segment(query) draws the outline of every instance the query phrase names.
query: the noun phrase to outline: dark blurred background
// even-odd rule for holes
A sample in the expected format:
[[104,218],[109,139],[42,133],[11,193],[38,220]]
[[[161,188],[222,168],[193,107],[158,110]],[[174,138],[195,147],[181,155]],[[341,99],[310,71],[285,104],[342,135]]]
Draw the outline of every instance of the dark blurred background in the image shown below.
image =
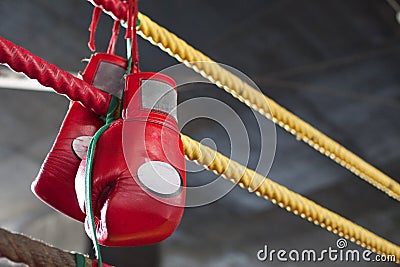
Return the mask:
[[[165,1],[141,0],[139,10],[217,61],[234,67],[246,74],[269,96],[398,181],[400,172],[400,27],[393,9],[385,0],[344,0],[328,1],[306,0],[189,1],[177,0]],[[103,249],[105,261],[119,266],[157,266],[164,267],[187,266],[365,266],[365,263],[307,263],[259,262],[255,254],[266,245],[272,248],[322,249],[335,246],[336,236],[280,209],[240,188],[236,188],[225,197],[207,206],[187,209],[179,229],[172,237],[158,245],[143,248]],[[34,197],[30,190],[30,185],[55,137],[68,105],[68,99],[52,93],[15,90],[0,88],[0,226],[25,233],[65,249],[87,252],[92,251],[81,225],[53,211]],[[313,150],[278,127],[276,153],[269,177],[394,242],[400,244],[400,215],[398,203]],[[93,5],[83,0],[54,1],[43,0],[0,0],[0,35],[16,43],[68,71],[77,72],[86,66],[80,60],[91,56],[86,44]],[[249,109],[215,86],[202,85],[180,90],[179,101],[201,96],[209,96],[226,102],[243,118],[252,117]],[[139,38],[141,67],[145,71],[158,71],[175,64],[175,60],[147,42]],[[220,151],[228,151],[221,129],[210,121],[200,119],[185,126],[182,131],[198,140],[211,137]],[[99,51],[106,50],[113,22],[107,15],[102,15],[95,40]],[[188,174],[188,182],[215,179],[212,173]],[[125,48],[121,33],[117,53],[124,56]],[[257,154],[260,138],[251,141],[252,151]],[[252,119],[245,120],[246,128],[256,127]],[[371,263],[367,266],[395,266],[389,263]],[[257,156],[252,154],[249,165],[254,166]],[[0,266],[9,266],[4,261],[0,261]],[[6,70],[2,68],[0,74],[4,76]]]

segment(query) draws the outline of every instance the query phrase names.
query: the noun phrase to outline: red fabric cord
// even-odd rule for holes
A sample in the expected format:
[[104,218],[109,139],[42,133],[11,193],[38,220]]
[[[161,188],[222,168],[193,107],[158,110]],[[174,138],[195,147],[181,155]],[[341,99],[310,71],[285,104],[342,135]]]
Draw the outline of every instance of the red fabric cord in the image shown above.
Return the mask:
[[128,5],[127,17],[128,19],[126,33],[125,38],[127,39],[131,39],[133,35],[133,26],[132,22],[134,10],[133,11],[134,5],[134,0],[129,0]]
[[102,9],[98,7],[95,7],[93,11],[91,24],[90,24],[89,28],[90,34],[90,38],[88,44],[89,49],[93,52],[96,50],[95,45],[95,35],[99,19],[102,12]]
[[118,21],[114,21],[112,32],[112,35],[110,39],[109,45],[107,51],[108,54],[115,54],[115,49],[117,41],[120,28],[120,22]]
[[138,47],[137,40],[136,27],[138,12],[138,0],[129,0],[128,11],[128,23],[127,34],[127,38],[131,38],[132,42],[132,49],[131,53],[132,61],[131,73],[138,73],[139,71]]
[[111,96],[107,93],[100,90],[88,84],[82,80],[63,70],[26,50],[7,40],[0,36],[0,63],[6,64],[12,69],[17,72],[22,72],[28,76],[29,78],[38,80],[40,84],[52,88],[58,93],[66,96],[72,100],[81,102],[85,107],[92,109],[97,115],[106,115]]
[[111,13],[112,17],[116,20],[126,21],[127,17],[128,6],[128,2],[124,1],[116,0],[87,0],[90,2],[95,6],[97,6],[103,9],[107,13]]

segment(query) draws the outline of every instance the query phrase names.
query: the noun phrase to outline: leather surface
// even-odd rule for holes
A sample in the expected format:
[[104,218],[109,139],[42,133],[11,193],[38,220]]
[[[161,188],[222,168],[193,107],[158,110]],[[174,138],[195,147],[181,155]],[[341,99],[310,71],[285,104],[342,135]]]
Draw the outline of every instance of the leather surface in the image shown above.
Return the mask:
[[[63,122],[52,148],[45,159],[38,174],[31,187],[36,196],[53,208],[79,221],[84,221],[86,215],[80,210],[75,193],[75,177],[82,158],[77,155],[73,149],[73,143],[75,139],[84,136],[93,136],[97,131],[104,124],[103,120],[90,109],[77,102],[72,101]],[[122,67],[126,68],[126,62],[119,57],[105,54],[95,54],[91,59],[82,75],[84,80],[91,85],[95,78],[98,73],[98,66],[102,62],[110,62]],[[116,77],[115,75],[109,78],[119,80],[123,77]]]
[[[100,244],[108,246],[131,246],[152,244],[163,240],[172,234],[179,224],[183,214],[186,192],[184,187],[175,195],[167,197],[157,195],[140,185],[136,176],[138,168],[144,163],[150,161],[160,161],[171,164],[180,174],[183,186],[186,185],[185,163],[183,153],[183,148],[180,138],[177,122],[166,114],[140,109],[137,105],[134,115],[119,119],[111,124],[110,128],[105,131],[99,139],[95,151],[92,178],[92,197],[97,237]],[[76,178],[76,191],[81,210],[85,211],[85,202],[84,181],[86,162],[82,160]],[[130,75],[125,90],[125,96],[129,92],[134,94],[138,89],[137,84],[137,78]],[[86,231],[90,237],[90,231],[87,220],[85,224]],[[128,107],[124,104],[124,110]],[[129,107],[135,109],[134,105]],[[154,116],[157,120],[152,119]]]
[[77,137],[84,136],[93,136],[96,131],[103,125],[103,121],[92,111],[84,107],[79,102],[72,102],[68,110],[63,123],[52,147],[42,165],[38,175],[32,184],[32,190],[37,197],[53,208],[79,221],[83,221],[85,216],[79,208],[74,189],[74,179],[81,160],[74,152],[72,147],[72,143]]

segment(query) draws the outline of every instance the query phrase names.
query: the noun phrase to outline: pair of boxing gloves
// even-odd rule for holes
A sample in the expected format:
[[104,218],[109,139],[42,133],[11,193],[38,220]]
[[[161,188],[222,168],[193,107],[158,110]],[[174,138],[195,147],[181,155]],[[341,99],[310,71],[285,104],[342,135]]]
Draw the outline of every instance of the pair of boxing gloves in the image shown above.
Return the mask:
[[[99,244],[109,246],[133,246],[150,244],[160,242],[172,234],[180,222],[184,210],[186,178],[183,148],[177,124],[176,111],[177,94],[175,82],[167,76],[161,74],[140,72],[126,75],[127,61],[113,54],[99,53],[92,56],[81,78],[88,83],[119,98],[123,95],[121,118],[116,119],[100,137],[95,148],[92,175],[92,204],[97,237]],[[36,196],[53,208],[79,221],[84,222],[87,234],[91,237],[90,224],[85,213],[85,189],[84,184],[86,165],[87,147],[92,137],[104,124],[103,118],[78,102],[71,101],[70,105],[55,141],[32,185],[32,190]]]

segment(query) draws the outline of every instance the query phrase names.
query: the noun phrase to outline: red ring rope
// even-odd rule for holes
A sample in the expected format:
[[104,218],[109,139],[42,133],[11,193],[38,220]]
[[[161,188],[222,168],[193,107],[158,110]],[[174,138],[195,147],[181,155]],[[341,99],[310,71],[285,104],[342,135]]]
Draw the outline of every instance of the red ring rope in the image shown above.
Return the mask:
[[40,84],[54,89],[57,93],[65,95],[72,100],[81,102],[86,107],[92,109],[97,115],[106,115],[111,96],[107,93],[100,90],[92,86],[80,79],[35,55],[23,48],[7,40],[0,36],[0,63],[6,64],[12,69],[17,72],[22,72],[28,76],[29,78],[38,80]]

